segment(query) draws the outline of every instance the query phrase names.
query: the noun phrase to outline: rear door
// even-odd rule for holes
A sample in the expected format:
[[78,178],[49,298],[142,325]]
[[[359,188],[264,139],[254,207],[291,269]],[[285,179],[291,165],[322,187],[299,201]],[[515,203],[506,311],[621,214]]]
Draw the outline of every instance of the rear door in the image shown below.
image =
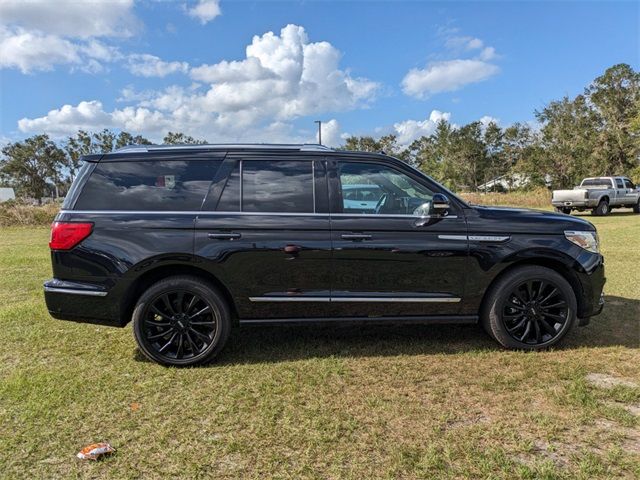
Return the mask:
[[[407,168],[369,159],[355,160],[346,159],[330,162],[330,197],[333,247],[332,268],[332,305],[339,307],[340,316],[404,316],[449,315],[458,313],[464,293],[465,277],[469,260],[466,222],[461,208],[454,203],[446,216],[432,215],[430,206],[433,194],[440,191],[435,184],[430,184]],[[347,197],[353,189],[352,184],[361,190],[366,184],[369,192],[375,192],[376,198],[360,208]]]
[[207,269],[219,278],[232,294],[240,318],[246,320],[327,316],[330,294],[330,236],[327,186],[324,162],[321,157],[310,158],[301,154],[265,155],[229,153],[212,186],[201,213],[196,220],[195,252]]
[[615,200],[611,202],[614,205],[620,205],[625,204],[627,195],[627,190],[621,177],[614,178],[615,190],[616,195],[615,196]]

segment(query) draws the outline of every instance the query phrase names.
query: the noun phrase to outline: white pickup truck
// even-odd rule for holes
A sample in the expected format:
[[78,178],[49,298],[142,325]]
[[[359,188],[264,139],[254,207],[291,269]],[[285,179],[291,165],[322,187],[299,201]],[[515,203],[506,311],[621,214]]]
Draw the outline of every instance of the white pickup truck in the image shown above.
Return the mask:
[[597,177],[585,178],[580,185],[571,190],[554,190],[552,196],[552,204],[558,212],[570,214],[572,210],[584,211],[591,210],[593,215],[608,215],[612,208],[633,208],[635,213],[640,213],[640,189],[634,185],[629,178],[625,177],[614,176],[612,177]]

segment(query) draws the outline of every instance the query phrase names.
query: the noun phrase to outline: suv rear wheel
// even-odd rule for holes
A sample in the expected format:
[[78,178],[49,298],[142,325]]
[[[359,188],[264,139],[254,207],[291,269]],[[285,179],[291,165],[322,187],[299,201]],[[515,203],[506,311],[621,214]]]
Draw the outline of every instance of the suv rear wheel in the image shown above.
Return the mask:
[[515,269],[507,273],[494,284],[489,293],[482,312],[482,320],[485,330],[504,347],[512,349],[535,350],[547,348],[559,342],[575,325],[577,306],[576,297],[569,283],[559,274],[553,270],[538,266],[528,266]]
[[154,284],[140,296],[133,313],[133,329],[135,338],[142,353],[151,360],[165,365],[186,366],[205,363],[211,360],[222,350],[229,336],[231,325],[229,308],[225,300],[213,285],[196,277],[186,276],[174,276],[162,280]]

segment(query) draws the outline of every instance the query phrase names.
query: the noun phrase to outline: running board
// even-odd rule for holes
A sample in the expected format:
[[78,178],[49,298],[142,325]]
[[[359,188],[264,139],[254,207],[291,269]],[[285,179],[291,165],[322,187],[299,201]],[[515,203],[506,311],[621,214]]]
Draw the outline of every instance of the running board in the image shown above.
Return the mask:
[[292,318],[242,319],[238,320],[240,325],[273,325],[292,324],[296,325],[311,324],[344,323],[383,324],[387,323],[420,324],[477,324],[479,319],[478,315],[445,315],[443,316],[405,316],[355,317],[346,317]]

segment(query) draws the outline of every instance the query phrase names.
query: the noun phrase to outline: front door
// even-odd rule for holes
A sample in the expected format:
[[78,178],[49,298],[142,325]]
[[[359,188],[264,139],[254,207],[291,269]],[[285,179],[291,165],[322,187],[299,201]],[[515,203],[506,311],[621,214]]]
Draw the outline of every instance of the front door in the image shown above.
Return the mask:
[[326,317],[330,299],[330,258],[331,252],[325,162],[289,155],[285,157],[244,154],[235,156],[231,154],[224,161],[203,208],[196,221],[195,254],[205,265],[234,295],[234,303],[241,321],[280,318]]
[[332,262],[332,306],[339,307],[340,316],[372,317],[396,316],[456,315],[464,294],[465,272],[468,266],[467,228],[462,209],[454,202],[446,215],[433,215],[430,200],[439,190],[438,186],[422,178],[407,167],[368,160],[345,160],[330,162],[330,197],[333,251]]

